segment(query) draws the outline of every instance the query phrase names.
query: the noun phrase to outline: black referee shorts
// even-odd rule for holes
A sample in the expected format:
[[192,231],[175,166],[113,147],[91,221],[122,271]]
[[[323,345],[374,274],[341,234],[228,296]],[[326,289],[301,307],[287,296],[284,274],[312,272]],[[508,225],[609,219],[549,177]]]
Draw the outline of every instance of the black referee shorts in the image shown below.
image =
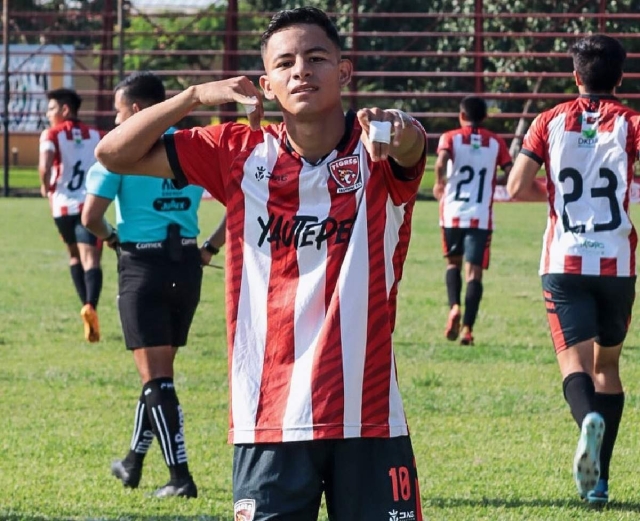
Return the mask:
[[202,276],[201,258],[199,250],[196,245],[183,248],[182,261],[173,263],[163,250],[138,252],[121,251],[118,264],[119,284],[118,307],[127,349],[131,349],[168,345],[179,347],[186,344],[191,323],[200,299]]

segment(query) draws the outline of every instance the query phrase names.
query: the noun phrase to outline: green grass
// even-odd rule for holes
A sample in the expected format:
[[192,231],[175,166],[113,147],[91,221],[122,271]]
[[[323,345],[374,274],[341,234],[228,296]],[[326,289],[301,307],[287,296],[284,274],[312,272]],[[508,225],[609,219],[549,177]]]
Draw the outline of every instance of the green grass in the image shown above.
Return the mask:
[[[223,272],[206,269],[201,303],[192,328],[189,345],[178,355],[176,382],[186,417],[186,433],[191,469],[201,491],[198,500],[154,500],[144,496],[165,481],[168,475],[156,443],[148,457],[140,490],[125,490],[109,474],[109,462],[126,453],[133,421],[133,407],[141,389],[131,355],[124,348],[115,305],[116,277],[113,252],[104,251],[105,282],[100,310],[103,339],[97,346],[83,342],[77,301],[68,272],[65,252],[51,221],[46,202],[38,199],[0,199],[0,318],[0,350],[2,354],[0,416],[3,420],[0,445],[0,520],[201,521],[232,520],[231,447],[226,444],[227,392]],[[640,483],[636,477],[640,460],[639,407],[640,357],[638,328],[632,327],[623,355],[622,372],[627,388],[627,404],[612,467],[612,504],[603,512],[589,511],[577,500],[570,469],[578,432],[562,397],[561,380],[549,338],[537,270],[545,212],[541,204],[497,204],[492,266],[485,276],[485,294],[476,330],[476,347],[465,347],[442,340],[447,311],[436,204],[420,201],[415,209],[413,238],[400,291],[396,343],[399,375],[419,470],[425,520],[632,520],[640,516]],[[202,203],[202,233],[212,231],[222,211],[217,203]]]

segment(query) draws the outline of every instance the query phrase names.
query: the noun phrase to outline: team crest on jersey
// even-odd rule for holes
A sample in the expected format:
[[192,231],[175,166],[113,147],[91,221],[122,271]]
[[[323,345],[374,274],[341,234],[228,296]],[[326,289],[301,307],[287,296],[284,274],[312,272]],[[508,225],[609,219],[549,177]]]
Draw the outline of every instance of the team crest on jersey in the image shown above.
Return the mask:
[[581,148],[593,148],[597,143],[597,136],[598,124],[600,116],[599,112],[588,112],[584,111],[581,117],[581,133],[578,139],[578,146]]
[[234,506],[234,521],[253,521],[255,516],[255,500],[251,499],[243,499],[236,502]]
[[354,155],[334,160],[328,164],[329,171],[334,180],[338,184],[337,193],[346,193],[354,191],[362,187],[363,183],[359,162],[359,156]]

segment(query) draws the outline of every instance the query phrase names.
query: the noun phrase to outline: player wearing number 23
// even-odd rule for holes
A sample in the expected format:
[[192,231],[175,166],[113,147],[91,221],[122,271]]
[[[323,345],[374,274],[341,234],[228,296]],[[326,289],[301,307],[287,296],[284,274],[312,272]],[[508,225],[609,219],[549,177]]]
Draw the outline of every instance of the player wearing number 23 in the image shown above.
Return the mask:
[[[608,36],[596,35],[578,41],[572,48],[575,81],[580,96],[540,114],[531,125],[509,179],[508,190],[511,196],[521,199],[547,201],[549,206],[540,267],[543,292],[551,334],[563,380],[563,392],[581,432],[574,460],[574,477],[579,494],[590,503],[603,504],[608,501],[609,465],[623,409],[624,395],[619,373],[619,358],[630,320],[635,294],[635,255],[637,236],[628,213],[633,167],[640,148],[640,114],[623,105],[615,96],[615,90],[621,83],[626,52],[618,41]],[[534,181],[541,164],[546,168],[546,192]]]

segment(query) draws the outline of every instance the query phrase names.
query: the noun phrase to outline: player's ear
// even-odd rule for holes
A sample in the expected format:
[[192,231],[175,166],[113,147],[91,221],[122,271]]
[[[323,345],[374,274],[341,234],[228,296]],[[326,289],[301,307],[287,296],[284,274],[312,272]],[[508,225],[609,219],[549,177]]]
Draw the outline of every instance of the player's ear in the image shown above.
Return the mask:
[[621,73],[620,77],[616,86],[616,87],[620,87],[622,83],[623,79],[624,73]]
[[339,77],[340,85],[344,87],[350,82],[352,76],[353,68],[352,62],[348,59],[342,58],[338,64],[339,70]]
[[573,74],[576,86],[580,86],[583,85],[582,81],[578,73],[574,69]]
[[142,110],[142,107],[139,107],[141,106],[137,104],[139,103],[133,102],[131,107],[134,114],[137,113]]
[[269,100],[275,100],[275,95],[271,88],[270,81],[267,75],[262,75],[259,79],[259,84],[262,89],[264,93],[265,98]]

